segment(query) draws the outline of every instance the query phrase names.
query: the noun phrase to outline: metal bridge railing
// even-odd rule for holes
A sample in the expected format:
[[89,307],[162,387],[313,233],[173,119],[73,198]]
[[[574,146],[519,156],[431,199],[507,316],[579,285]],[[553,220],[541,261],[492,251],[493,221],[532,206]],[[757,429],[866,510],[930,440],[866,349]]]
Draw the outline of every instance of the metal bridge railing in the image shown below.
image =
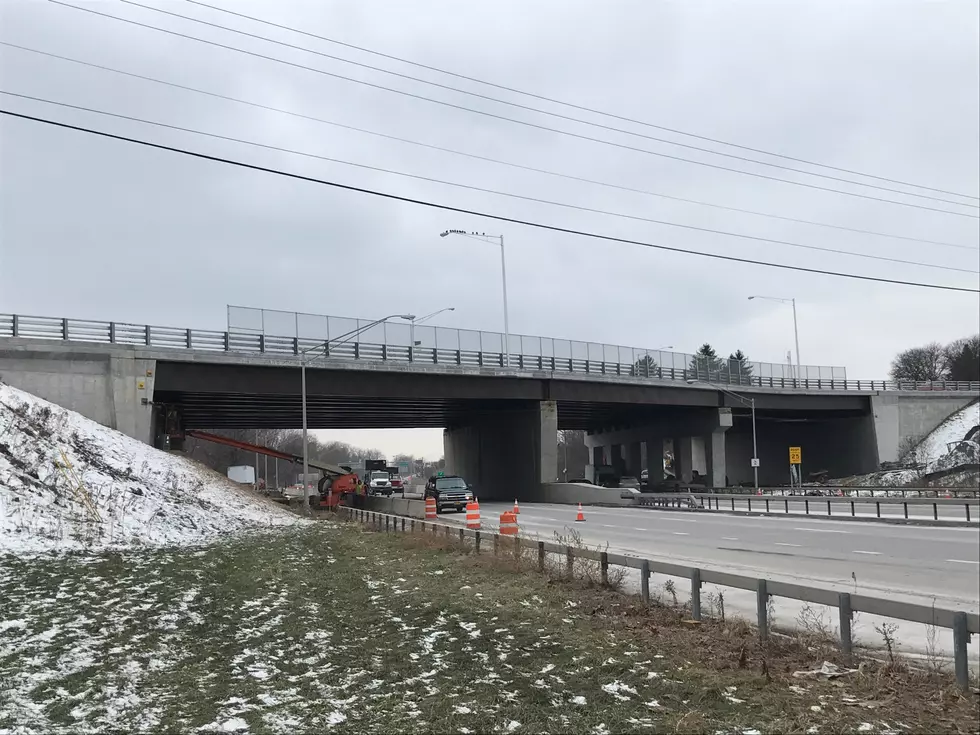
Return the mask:
[[[156,348],[292,356],[323,343],[320,339],[268,335],[263,333],[188,329],[112,322],[6,314],[0,314],[0,338],[13,337],[74,342],[130,345]],[[882,380],[850,380],[842,378],[800,378],[737,374],[723,370],[703,370],[696,365],[670,368],[652,364],[542,355],[538,354],[510,353],[510,369],[525,372],[540,372],[629,377],[645,381],[685,381],[692,380],[745,387],[811,390],[851,390],[980,391],[980,381],[899,382]],[[369,342],[348,342],[331,346],[324,358],[456,366],[502,368],[507,362],[502,352],[438,347],[425,347]]]

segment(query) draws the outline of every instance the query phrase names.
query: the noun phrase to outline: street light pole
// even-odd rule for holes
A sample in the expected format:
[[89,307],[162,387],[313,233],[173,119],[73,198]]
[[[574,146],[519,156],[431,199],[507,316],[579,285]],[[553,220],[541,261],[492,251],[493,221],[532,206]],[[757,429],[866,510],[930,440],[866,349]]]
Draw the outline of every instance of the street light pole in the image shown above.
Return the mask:
[[414,358],[414,349],[416,345],[415,336],[415,328],[416,324],[420,324],[441,313],[448,311],[454,311],[456,307],[445,307],[422,317],[412,319],[410,323],[410,340],[411,344],[410,351],[411,349],[410,356]]
[[309,353],[315,350],[321,349],[328,350],[331,343],[342,343],[366,330],[395,318],[403,319],[411,322],[416,317],[410,314],[402,315],[391,315],[350,331],[333,339],[328,339],[300,352],[301,382],[302,441],[303,445],[303,485],[304,513],[310,513],[310,491],[307,479],[309,473],[308,456],[308,434],[306,360]]
[[500,247],[501,253],[502,284],[503,292],[504,327],[504,342],[503,349],[504,363],[506,367],[510,367],[509,322],[508,302],[507,295],[505,249],[503,235],[489,235],[485,233],[470,232],[462,230],[447,230],[439,234],[442,238],[451,235],[460,235],[475,239],[496,240]]
[[756,422],[755,401],[754,397],[747,397],[718,385],[705,381],[690,379],[685,382],[691,385],[702,384],[711,387],[731,396],[745,404],[750,406],[751,412],[752,435],[753,445],[753,456],[751,462],[753,470],[754,482],[754,487],[757,493],[759,492],[757,439]]
[[758,295],[748,296],[748,300],[760,299],[791,304],[793,313],[794,336],[796,357],[796,377],[801,378],[801,368],[799,344],[798,326],[795,297],[790,299]]

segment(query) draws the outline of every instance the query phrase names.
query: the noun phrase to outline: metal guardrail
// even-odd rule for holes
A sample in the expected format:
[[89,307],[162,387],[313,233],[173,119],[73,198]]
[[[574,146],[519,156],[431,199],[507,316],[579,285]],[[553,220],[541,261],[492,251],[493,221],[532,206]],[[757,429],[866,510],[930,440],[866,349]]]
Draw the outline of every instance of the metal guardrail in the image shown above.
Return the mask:
[[[536,549],[538,571],[545,571],[547,554],[555,555],[565,563],[570,575],[575,557],[599,562],[602,582],[608,582],[608,566],[620,566],[640,570],[641,599],[648,605],[650,601],[650,575],[657,574],[691,579],[691,617],[701,621],[701,586],[711,584],[756,592],[758,635],[763,643],[769,636],[768,602],[770,597],[779,597],[839,608],[840,649],[847,655],[853,653],[852,621],[855,611],[903,621],[950,629],[953,633],[954,668],[958,684],[965,691],[969,689],[968,646],[971,635],[980,632],[980,614],[884,599],[729,573],[568,546],[551,542],[529,541],[529,548]],[[491,541],[494,555],[510,547],[517,556],[522,553],[524,541],[520,536],[507,536],[429,521],[340,506],[340,512],[349,518],[388,532],[442,532],[448,537],[458,536],[460,543],[472,538],[475,553],[480,553],[483,540]]]
[[[738,511],[745,507],[745,512],[799,514],[798,508],[802,504],[805,515],[821,515],[829,517],[847,517],[846,506],[850,509],[849,517],[856,517],[856,506],[875,506],[876,518],[882,518],[881,506],[903,506],[903,520],[922,520],[922,516],[909,518],[909,506],[931,506],[933,521],[939,521],[939,509],[963,508],[965,522],[979,520],[976,509],[971,514],[971,505],[980,511],[980,497],[951,498],[853,497],[777,496],[706,493],[685,493],[676,494],[630,495],[636,498],[638,505],[672,508],[690,507],[690,499],[696,499],[705,509]],[[839,512],[835,515],[832,510],[836,505]],[[845,506],[845,512],[840,512],[840,506]],[[792,502],[795,510],[789,509]]]
[[[797,498],[801,500],[808,496],[812,499],[823,497],[877,497],[972,498],[980,496],[980,490],[960,487],[935,486],[926,488],[915,488],[911,487],[897,488],[878,486],[856,486],[804,485],[802,489],[787,486],[781,487],[760,487],[762,496]],[[665,483],[648,492],[643,490],[644,494],[667,495],[679,492],[688,493],[705,493],[722,495],[757,496],[756,488],[750,486],[736,487],[709,487],[702,485],[679,483]]]
[[[5,314],[0,314],[0,336],[106,344],[119,344],[160,348],[267,355],[277,357],[299,356],[304,350],[321,345],[323,340],[249,333],[175,328],[125,323]],[[878,380],[848,380],[841,378],[795,378],[736,375],[723,371],[717,372],[691,368],[670,368],[638,369],[636,364],[599,360],[546,356],[539,354],[510,354],[510,369],[523,372],[542,372],[631,377],[644,380],[685,382],[689,380],[709,381],[717,384],[776,389],[882,391],[887,390],[956,391],[980,391],[980,382],[946,381],[918,382],[901,382]],[[350,342],[331,346],[325,358],[385,362],[503,368],[506,362],[504,353],[434,347],[428,348],[357,342]]]

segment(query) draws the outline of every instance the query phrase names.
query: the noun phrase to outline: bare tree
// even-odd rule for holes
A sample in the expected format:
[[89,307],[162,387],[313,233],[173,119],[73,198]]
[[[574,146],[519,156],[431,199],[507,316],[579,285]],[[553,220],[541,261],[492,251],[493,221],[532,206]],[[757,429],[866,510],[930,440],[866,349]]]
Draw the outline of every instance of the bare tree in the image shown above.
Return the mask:
[[948,367],[948,350],[936,341],[923,346],[909,349],[900,353],[893,359],[890,372],[892,379],[898,381],[927,381],[942,380],[946,378]]

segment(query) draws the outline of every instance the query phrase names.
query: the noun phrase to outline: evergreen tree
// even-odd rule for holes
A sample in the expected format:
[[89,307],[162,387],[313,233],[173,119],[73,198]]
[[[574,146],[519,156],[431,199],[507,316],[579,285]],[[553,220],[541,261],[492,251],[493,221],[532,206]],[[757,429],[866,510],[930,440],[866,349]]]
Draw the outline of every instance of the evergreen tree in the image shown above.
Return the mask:
[[753,368],[746,355],[740,349],[735,352],[730,354],[726,366],[729,382],[741,384],[750,384],[752,375]]
[[688,369],[694,379],[712,381],[718,380],[724,365],[723,361],[719,359],[715,350],[710,344],[704,343],[693,356],[689,365]]
[[638,359],[632,366],[631,374],[634,376],[645,377],[659,377],[659,364],[648,354]]

